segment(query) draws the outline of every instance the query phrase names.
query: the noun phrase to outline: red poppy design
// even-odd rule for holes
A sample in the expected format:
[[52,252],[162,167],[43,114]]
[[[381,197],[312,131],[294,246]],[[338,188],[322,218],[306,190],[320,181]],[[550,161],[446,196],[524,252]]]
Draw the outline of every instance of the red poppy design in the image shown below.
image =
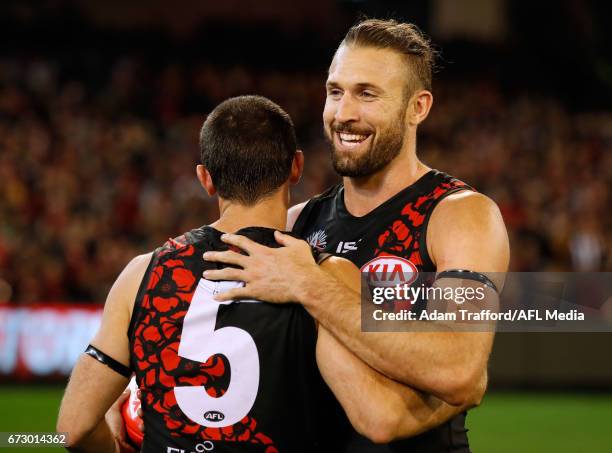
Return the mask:
[[206,363],[200,363],[178,356],[178,349],[183,321],[200,278],[191,270],[198,268],[196,261],[202,258],[183,236],[169,241],[156,254],[154,266],[151,271],[146,291],[142,299],[142,315],[134,330],[131,347],[136,365],[137,382],[141,389],[143,402],[161,415],[167,428],[173,437],[192,436],[198,439],[216,441],[247,442],[265,446],[265,453],[279,452],[271,438],[258,430],[256,420],[248,415],[239,422],[226,428],[208,428],[193,422],[184,415],[176,402],[174,387],[187,385],[204,386],[207,393],[214,397],[223,396],[229,384],[230,370],[226,358],[219,354],[209,358]]
[[378,248],[374,251],[374,256],[391,255],[402,257],[407,259],[417,266],[420,271],[423,265],[422,252],[423,241],[421,228],[426,218],[431,212],[432,207],[435,202],[450,191],[463,187],[470,188],[464,182],[454,179],[447,182],[442,182],[429,193],[418,197],[416,201],[408,203],[403,207],[397,219],[384,229],[377,239]]

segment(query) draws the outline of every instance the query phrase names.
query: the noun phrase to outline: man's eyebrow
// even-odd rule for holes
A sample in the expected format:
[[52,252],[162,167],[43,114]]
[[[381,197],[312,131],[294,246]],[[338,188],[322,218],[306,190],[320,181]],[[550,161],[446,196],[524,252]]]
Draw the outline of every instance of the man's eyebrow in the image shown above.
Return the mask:
[[362,82],[364,83],[360,83],[356,84],[357,87],[361,89],[367,89],[376,91],[380,92],[384,91],[382,88],[374,84],[366,82]]
[[[366,82],[363,82],[355,84],[355,88],[363,90],[366,89],[373,90],[379,92],[383,92],[384,90],[380,87],[374,84]],[[327,81],[326,83],[326,87],[329,88],[340,88],[340,86],[337,82],[333,81]]]

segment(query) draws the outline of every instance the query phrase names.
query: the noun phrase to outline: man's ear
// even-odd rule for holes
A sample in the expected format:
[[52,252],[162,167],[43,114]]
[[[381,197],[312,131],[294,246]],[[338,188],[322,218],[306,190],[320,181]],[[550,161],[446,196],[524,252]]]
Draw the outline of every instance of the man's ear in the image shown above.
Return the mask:
[[431,92],[427,90],[420,90],[413,95],[409,102],[407,116],[408,121],[411,125],[416,126],[426,119],[429,113],[433,103],[433,96]]
[[303,171],[304,165],[304,156],[302,150],[296,150],[293,160],[292,165],[289,181],[291,185],[297,184],[300,180]]
[[204,165],[200,164],[196,166],[196,171],[197,177],[203,187],[209,196],[214,196],[216,193],[216,189],[213,182],[212,178],[209,172]]

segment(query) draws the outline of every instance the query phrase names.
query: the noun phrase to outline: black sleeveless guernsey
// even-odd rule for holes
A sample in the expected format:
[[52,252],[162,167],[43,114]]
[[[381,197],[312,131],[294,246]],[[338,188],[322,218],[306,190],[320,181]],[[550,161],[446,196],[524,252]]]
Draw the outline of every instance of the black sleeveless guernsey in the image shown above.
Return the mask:
[[[431,170],[413,184],[403,190],[362,217],[354,217],[347,210],[344,203],[344,189],[342,184],[337,185],[310,200],[304,207],[293,228],[293,232],[321,251],[349,259],[364,272],[381,272],[383,266],[388,266],[390,261],[396,260],[402,267],[409,266],[413,272],[436,272],[435,267],[427,253],[426,234],[429,218],[437,204],[448,195],[460,191],[473,189],[458,179],[436,170]],[[348,444],[342,451],[359,452],[379,452],[434,453],[445,452],[464,453],[469,451],[465,418],[467,414],[463,413],[434,429],[412,438],[383,445],[376,445],[354,432]]]
[[[300,304],[275,305],[259,301],[216,302],[212,295],[241,282],[214,282],[201,278],[204,270],[217,268],[217,264],[204,261],[202,255],[205,251],[229,249],[220,239],[221,232],[205,225],[170,241],[155,251],[139,289],[129,329],[131,361],[142,395],[145,429],[142,453],[304,452],[339,451],[339,444],[346,442],[348,428],[339,405],[320,376],[315,359],[316,324]],[[264,245],[277,246],[271,229],[251,227],[238,232]]]

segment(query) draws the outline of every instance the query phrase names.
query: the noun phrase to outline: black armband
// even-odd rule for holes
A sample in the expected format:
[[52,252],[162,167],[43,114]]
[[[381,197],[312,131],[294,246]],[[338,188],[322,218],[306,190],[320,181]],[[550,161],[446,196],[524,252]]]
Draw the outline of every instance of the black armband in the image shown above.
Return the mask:
[[443,278],[454,278],[471,280],[479,282],[489,287],[495,291],[499,294],[499,292],[495,284],[485,275],[481,273],[476,272],[467,270],[454,269],[452,270],[446,270],[441,272],[436,275],[436,280]]
[[333,256],[332,254],[324,252],[319,249],[315,247],[311,246],[311,252],[314,259],[317,265],[321,265],[324,261]]
[[127,378],[131,377],[132,372],[130,368],[122,364],[90,344],[89,344],[84,353],[90,356],[119,374]]

